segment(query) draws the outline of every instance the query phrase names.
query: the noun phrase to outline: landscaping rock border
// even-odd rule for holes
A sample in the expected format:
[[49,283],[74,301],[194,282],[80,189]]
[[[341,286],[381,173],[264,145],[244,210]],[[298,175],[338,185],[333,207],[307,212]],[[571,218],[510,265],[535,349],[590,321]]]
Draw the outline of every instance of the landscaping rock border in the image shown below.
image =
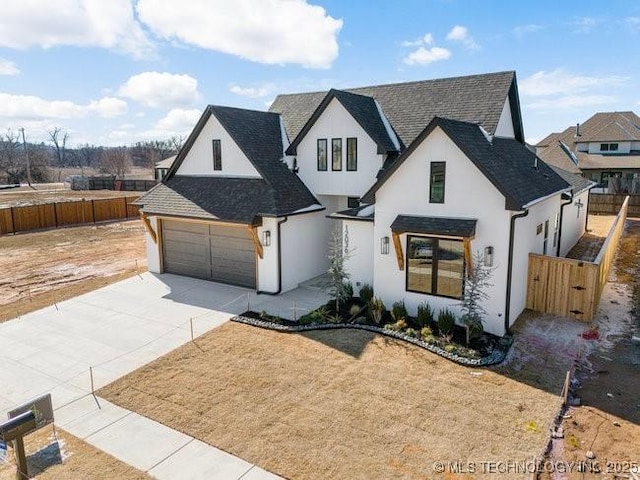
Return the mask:
[[268,321],[238,315],[230,319],[232,321],[266,329],[289,333],[294,333],[317,330],[346,329],[352,329],[365,330],[408,342],[445,358],[456,363],[466,366],[475,367],[495,365],[501,363],[505,358],[513,342],[512,336],[503,337],[501,344],[502,348],[496,349],[489,355],[481,358],[475,359],[460,356],[454,353],[450,353],[437,346],[425,342],[417,338],[406,335],[400,332],[397,332],[370,325],[354,324],[321,324],[299,325],[283,325]]

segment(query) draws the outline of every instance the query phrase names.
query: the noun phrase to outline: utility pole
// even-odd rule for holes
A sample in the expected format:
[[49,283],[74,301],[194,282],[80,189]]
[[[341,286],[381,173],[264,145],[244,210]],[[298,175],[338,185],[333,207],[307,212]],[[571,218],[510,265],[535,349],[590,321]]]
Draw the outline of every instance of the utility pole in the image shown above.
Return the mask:
[[22,134],[23,144],[25,153],[27,168],[27,180],[29,187],[33,188],[32,185],[32,181],[30,163],[29,155],[27,146],[25,138],[24,128],[20,128],[20,130]]

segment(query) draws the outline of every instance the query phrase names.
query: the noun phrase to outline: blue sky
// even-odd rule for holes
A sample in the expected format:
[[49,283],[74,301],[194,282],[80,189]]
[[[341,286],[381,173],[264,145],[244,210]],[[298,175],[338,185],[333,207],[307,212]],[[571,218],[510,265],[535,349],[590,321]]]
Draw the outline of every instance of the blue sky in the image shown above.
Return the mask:
[[517,71],[526,139],[535,142],[548,134],[585,120],[597,111],[640,110],[640,2],[632,0],[580,1],[369,0],[365,1],[325,0],[82,0],[13,0],[4,5],[0,23],[0,130],[24,128],[31,141],[46,140],[48,131],[57,126],[69,131],[71,145],[88,143],[108,145],[129,144],[142,140],[188,134],[206,104],[219,104],[265,110],[278,93],[320,90],[509,70]]

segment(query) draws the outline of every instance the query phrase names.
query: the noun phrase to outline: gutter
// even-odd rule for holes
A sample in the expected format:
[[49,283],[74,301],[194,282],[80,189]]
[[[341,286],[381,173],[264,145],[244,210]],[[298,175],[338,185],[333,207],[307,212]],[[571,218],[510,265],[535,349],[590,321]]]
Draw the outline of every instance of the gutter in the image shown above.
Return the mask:
[[525,209],[525,210],[536,204],[546,200],[556,195],[566,193],[571,191],[571,187],[565,189],[557,191],[553,193],[540,198],[534,200],[522,206],[521,208]]
[[564,208],[572,203],[574,197],[571,193],[566,203],[561,203],[560,209],[558,237],[557,240],[556,257],[560,257],[562,229],[563,223],[563,218]]
[[280,294],[282,289],[282,249],[281,226],[282,224],[288,222],[288,216],[285,216],[283,219],[277,222],[278,249],[278,288],[275,292],[271,292],[258,290],[256,293],[258,295],[263,294],[275,296]]
[[505,335],[510,333],[510,313],[511,291],[512,284],[513,262],[514,241],[515,233],[515,221],[519,218],[525,217],[529,214],[529,210],[525,207],[524,211],[511,216],[510,223],[509,244],[508,259],[507,282],[506,292],[505,311],[504,321]]

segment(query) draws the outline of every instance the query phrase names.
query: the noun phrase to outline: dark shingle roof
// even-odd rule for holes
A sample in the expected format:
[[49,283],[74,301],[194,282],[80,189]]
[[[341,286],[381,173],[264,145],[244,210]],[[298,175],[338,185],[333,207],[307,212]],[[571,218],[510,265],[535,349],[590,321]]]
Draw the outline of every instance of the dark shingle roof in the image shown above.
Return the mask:
[[[254,215],[285,215],[319,203],[299,178],[283,163],[283,149],[279,115],[272,113],[217,106],[209,106],[188,139],[163,183],[142,196],[136,203],[144,205],[143,210],[148,213],[182,215],[203,218],[218,218],[224,220],[242,222],[253,222]],[[214,115],[261,175],[262,179],[233,178],[220,176],[210,177],[199,177],[175,175],[195,140],[211,115]],[[172,208],[183,213],[171,213]]]
[[332,89],[327,94],[296,137],[287,151],[288,154],[295,155],[297,146],[330,103],[332,99],[336,98],[372,139],[378,147],[378,153],[382,154],[398,150],[389,135],[375,101],[372,97]]
[[349,219],[365,221],[374,221],[375,217],[375,211],[373,205],[361,205],[361,206],[343,210],[336,212],[327,216],[330,218],[339,219]]
[[[374,98],[380,105],[384,113],[404,144],[409,145],[432,119],[437,116],[478,123],[490,133],[494,134],[500,118],[505,101],[509,100],[515,125],[515,132],[517,140],[524,141],[519,104],[514,71],[392,84],[349,89],[345,91]],[[290,138],[295,138],[326,96],[326,92],[278,95],[271,106],[270,111],[282,114],[287,132]]]
[[573,193],[577,194],[583,191],[588,188],[596,185],[596,183],[582,176],[560,168],[553,165],[549,166],[570,185],[573,187]]
[[575,140],[579,142],[634,141],[640,140],[640,118],[632,111],[624,112],[598,112],[580,125],[580,136]]
[[477,219],[467,219],[440,217],[398,215],[391,225],[391,230],[396,233],[417,233],[458,237],[471,238],[475,235],[475,231]]
[[440,127],[463,152],[505,197],[505,208],[509,210],[518,210],[533,201],[569,188],[569,184],[540,159],[523,144],[514,139],[494,137],[490,143],[478,125],[461,121],[439,118],[434,118],[418,137],[390,168],[381,175],[376,183],[363,197],[363,202],[375,202],[375,193],[411,154],[417,147],[436,127]]

